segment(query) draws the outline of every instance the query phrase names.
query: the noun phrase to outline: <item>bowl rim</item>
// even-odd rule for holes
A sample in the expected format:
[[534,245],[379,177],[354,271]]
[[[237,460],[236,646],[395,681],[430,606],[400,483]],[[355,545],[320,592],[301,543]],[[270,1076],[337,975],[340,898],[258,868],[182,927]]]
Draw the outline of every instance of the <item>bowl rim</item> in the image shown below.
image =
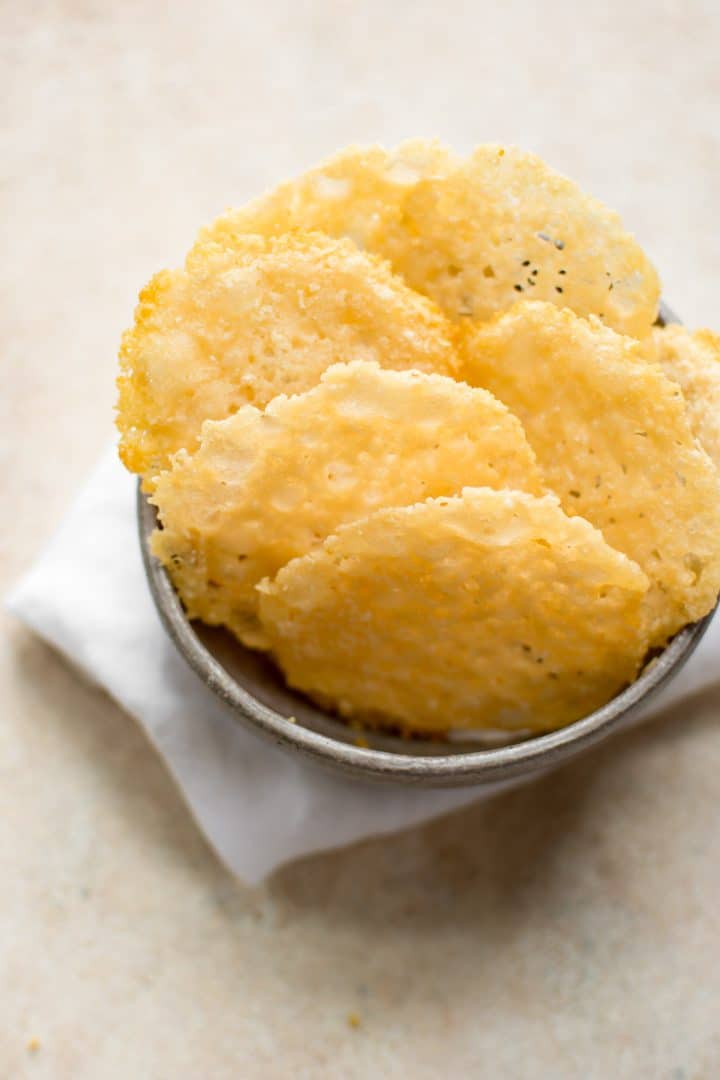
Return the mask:
[[[508,745],[449,754],[414,754],[376,749],[343,742],[295,722],[253,696],[218,661],[200,639],[186,615],[167,572],[149,549],[149,537],[156,524],[156,510],[137,482],[137,519],[143,562],[153,600],[169,637],[192,669],[246,726],[282,747],[297,751],[319,763],[366,780],[381,780],[441,787],[494,784],[563,762],[608,736],[676,674],[694,651],[708,627],[716,608],[697,622],[684,627],[632,683],[599,709],[561,728]],[[680,322],[666,305],[661,305],[659,323]]]

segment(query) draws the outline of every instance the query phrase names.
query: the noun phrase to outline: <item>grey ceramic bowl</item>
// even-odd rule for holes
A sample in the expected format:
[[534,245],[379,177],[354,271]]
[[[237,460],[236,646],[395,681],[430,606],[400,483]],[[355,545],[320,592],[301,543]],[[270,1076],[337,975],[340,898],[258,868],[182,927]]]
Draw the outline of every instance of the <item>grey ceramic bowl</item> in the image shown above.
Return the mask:
[[[232,709],[238,721],[284,748],[361,779],[436,787],[489,784],[538,772],[570,758],[605,739],[629,720],[649,698],[676,674],[694,650],[710,622],[712,615],[682,630],[629,687],[597,711],[555,732],[510,741],[499,736],[459,737],[443,741],[421,737],[406,739],[381,733],[362,732],[368,746],[357,746],[357,732],[287,687],[276,667],[265,656],[244,648],[226,631],[190,622],[164,568],[149,552],[148,539],[156,524],[156,512],[138,488],[137,508],[142,552],[151,592],[163,623],[179,651],[205,684]],[[680,321],[663,306],[660,322]]]

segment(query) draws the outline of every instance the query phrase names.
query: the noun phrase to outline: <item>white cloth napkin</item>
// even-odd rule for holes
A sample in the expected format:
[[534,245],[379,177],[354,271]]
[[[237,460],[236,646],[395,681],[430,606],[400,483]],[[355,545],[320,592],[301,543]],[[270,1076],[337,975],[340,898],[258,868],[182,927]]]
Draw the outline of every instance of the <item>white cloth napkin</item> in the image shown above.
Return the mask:
[[[163,630],[146,585],[136,528],[134,479],[123,470],[112,447],[98,465],[49,547],[7,598],[10,610],[102,687],[139,722],[167,764],[195,818],[220,857],[240,877],[252,885],[284,862],[314,851],[336,847],[370,835],[391,832],[426,820],[513,784],[507,782],[488,789],[427,790],[370,786],[328,773],[265,742],[243,727],[186,666]],[[698,649],[681,674],[648,707],[645,716],[719,680],[720,621],[716,618]]]

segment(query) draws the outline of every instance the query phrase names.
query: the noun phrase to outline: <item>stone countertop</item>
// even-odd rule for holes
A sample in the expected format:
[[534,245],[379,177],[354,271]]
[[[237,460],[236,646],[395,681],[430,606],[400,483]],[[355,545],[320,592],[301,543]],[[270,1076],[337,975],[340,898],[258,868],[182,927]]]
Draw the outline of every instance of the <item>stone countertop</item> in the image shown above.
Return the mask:
[[[61,1080],[333,1078],[448,1077],[710,1080],[720,1074],[720,734],[717,699],[702,698],[533,785],[413,831],[298,862],[252,891],[231,879],[208,850],[161,765],[128,716],[6,616],[2,616],[0,732],[2,903],[0,907],[0,1077]],[[115,350],[140,285],[158,268],[179,261],[198,223],[345,143],[434,134],[462,149],[485,140],[515,142],[538,151],[621,212],[661,269],[667,297],[689,323],[719,325],[720,123],[720,9],[714,0],[612,0],[600,5],[552,4],[321,0],[300,4],[181,0],[167,7],[142,0],[5,3],[0,28],[0,99],[3,103],[0,415],[1,585],[8,586],[39,551],[110,434]]]

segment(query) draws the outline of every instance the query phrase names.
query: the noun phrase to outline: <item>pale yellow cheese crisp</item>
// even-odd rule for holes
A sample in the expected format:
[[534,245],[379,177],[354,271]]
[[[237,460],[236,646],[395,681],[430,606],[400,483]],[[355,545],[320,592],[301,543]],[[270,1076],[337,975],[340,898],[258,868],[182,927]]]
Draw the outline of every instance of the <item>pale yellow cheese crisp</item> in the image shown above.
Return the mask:
[[716,469],[694,438],[682,392],[657,366],[645,362],[637,344],[593,320],[585,320],[550,304],[523,302],[490,323],[467,330],[463,344],[465,378],[494,392],[521,420],[550,489],[556,492],[567,513],[582,515],[600,529],[609,543],[637,562],[654,584],[648,599],[653,644],[662,644],[686,623],[697,620],[712,608],[720,588],[720,483]]
[[692,425],[697,438],[716,466],[720,468],[720,336],[706,329],[691,332],[678,324],[656,329],[641,343],[642,355],[652,362],[659,363],[666,375],[680,386],[686,401]]
[[145,476],[149,490],[154,476],[168,467],[171,455],[180,449],[195,450],[203,420],[224,418],[249,403],[263,408],[277,393],[299,393],[314,386],[329,365],[354,359],[375,360],[386,367],[452,374],[457,366],[448,325],[436,306],[410,289],[380,260],[357,250],[353,243],[316,234],[268,239],[249,235],[231,250],[207,243],[188,270],[162,271],[142,293],[134,327],[124,335],[120,357],[118,424],[121,434],[120,455],[128,468]]
[[257,626],[257,583],[322,541],[341,524],[356,520],[382,507],[410,504],[429,496],[453,494],[467,484],[517,488],[538,494],[544,490],[537,465],[517,419],[489,393],[440,376],[385,370],[372,362],[333,366],[322,375],[320,385],[299,396],[275,398],[263,412],[248,405],[227,420],[205,423],[198,451],[176,456],[172,469],[158,477],[154,497],[164,528],[153,535],[152,549],[168,568],[189,614],[212,624],[225,624],[247,644],[263,645]]
[[344,715],[431,731],[480,728],[541,731],[562,726],[586,714],[607,701],[636,675],[647,648],[642,609],[648,580],[635,564],[606,544],[600,533],[584,520],[566,516],[553,496],[538,498],[524,493],[478,488],[449,499],[430,500],[408,508],[382,510],[341,529],[308,555],[291,561],[273,580],[261,584],[260,615],[274,654],[290,684]]

